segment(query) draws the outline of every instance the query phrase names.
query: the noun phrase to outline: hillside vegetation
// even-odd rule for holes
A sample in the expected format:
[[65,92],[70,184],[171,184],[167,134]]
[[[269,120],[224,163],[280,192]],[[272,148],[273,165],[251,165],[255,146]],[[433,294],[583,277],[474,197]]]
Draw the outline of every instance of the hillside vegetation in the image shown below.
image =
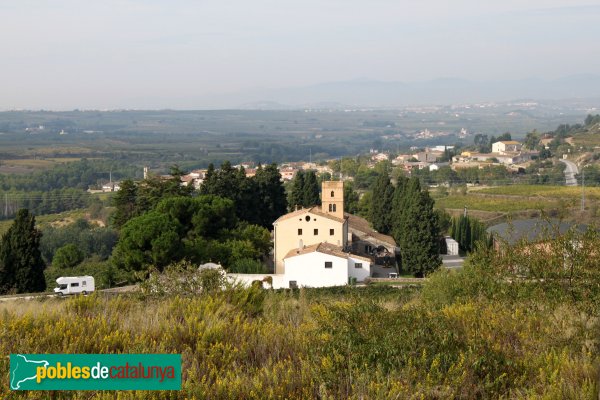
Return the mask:
[[[531,253],[525,243],[501,254],[485,251],[475,252],[462,272],[435,272],[421,291],[383,287],[312,289],[289,291],[267,291],[255,288],[158,295],[105,298],[98,295],[62,300],[53,299],[0,304],[0,351],[31,353],[182,353],[183,384],[181,392],[119,392],[118,399],[231,399],[318,398],[329,399],[442,398],[597,399],[600,327],[598,321],[600,301],[598,259],[589,256],[600,244],[597,234],[590,232],[580,237],[568,237],[548,243],[545,252]],[[53,398],[99,399],[118,398],[116,393],[104,392],[54,393]],[[0,359],[0,374],[8,374],[8,358]],[[38,399],[42,393],[22,393],[20,398]],[[569,245],[575,239],[581,244],[576,249]],[[1,387],[0,395],[8,396],[7,387]]]

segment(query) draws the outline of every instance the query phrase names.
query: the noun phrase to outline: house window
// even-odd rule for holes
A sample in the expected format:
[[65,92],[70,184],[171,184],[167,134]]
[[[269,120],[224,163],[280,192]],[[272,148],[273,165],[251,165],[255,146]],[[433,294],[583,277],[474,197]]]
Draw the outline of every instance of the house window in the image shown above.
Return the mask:
[[332,267],[332,262],[330,261],[326,261],[325,264],[325,268],[327,269],[331,269]]
[[314,229],[314,235],[318,235],[318,229]]
[[355,263],[355,268],[360,269],[362,268],[362,263]]
[[294,289],[298,287],[297,285],[297,281],[293,280],[291,281],[289,281],[289,287],[290,289]]
[[365,245],[365,253],[371,253],[372,249],[373,250],[372,246],[368,245]]
[[332,212],[333,210],[332,204],[329,204],[329,212]]
[[302,235],[302,229],[298,229],[298,235]]
[[71,287],[79,287],[79,283],[71,283]]
[[336,204],[333,204],[332,207],[332,211],[335,212],[336,212]]
[[86,281],[82,281],[82,286],[86,286]]
[[334,191],[331,191],[331,197],[334,197]]
[[331,236],[335,235],[334,234],[334,229],[330,229],[329,231]]
[[309,222],[311,218],[310,217],[308,214],[305,218],[306,221]]

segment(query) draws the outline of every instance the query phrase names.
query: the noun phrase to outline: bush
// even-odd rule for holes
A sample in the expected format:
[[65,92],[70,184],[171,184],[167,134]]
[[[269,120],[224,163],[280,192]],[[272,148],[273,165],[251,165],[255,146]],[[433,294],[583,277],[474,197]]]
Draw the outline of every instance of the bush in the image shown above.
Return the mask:
[[58,249],[54,255],[53,264],[57,269],[61,269],[72,268],[82,262],[84,258],[84,254],[76,245],[72,244],[68,244]]
[[248,258],[242,258],[244,259],[235,260],[232,264],[228,269],[228,272],[233,273],[260,274],[264,274],[268,273],[266,265],[260,261]]

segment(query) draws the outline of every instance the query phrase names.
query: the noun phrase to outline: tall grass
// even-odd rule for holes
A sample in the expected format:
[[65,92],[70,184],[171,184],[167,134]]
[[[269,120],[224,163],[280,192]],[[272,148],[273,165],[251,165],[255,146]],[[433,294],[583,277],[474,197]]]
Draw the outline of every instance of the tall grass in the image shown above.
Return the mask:
[[[193,296],[157,295],[90,296],[0,303],[0,349],[1,353],[182,353],[183,386],[181,392],[54,392],[54,399],[307,399],[514,398],[593,399],[597,397],[598,323],[574,302],[555,302],[498,278],[487,255],[476,255],[463,272],[441,272],[433,275],[422,290],[379,287],[280,291],[236,288]],[[1,398],[51,398],[49,392],[9,392],[7,386],[1,386]],[[8,375],[8,359],[1,358],[0,373]]]

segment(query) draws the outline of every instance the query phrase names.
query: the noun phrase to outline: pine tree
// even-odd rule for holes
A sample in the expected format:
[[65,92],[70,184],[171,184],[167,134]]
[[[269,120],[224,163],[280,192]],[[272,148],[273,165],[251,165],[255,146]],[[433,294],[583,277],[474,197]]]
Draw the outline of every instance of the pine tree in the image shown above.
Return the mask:
[[370,212],[370,221],[372,224],[374,229],[381,233],[387,234],[391,232],[392,228],[392,203],[394,195],[394,188],[390,181],[388,174],[385,171],[379,175],[373,187],[373,193],[372,204]]
[[302,205],[305,207],[311,207],[317,205],[321,203],[319,194],[320,192],[318,183],[316,175],[314,171],[308,171],[305,175],[304,179],[303,192],[303,201]]
[[2,237],[0,248],[0,293],[16,292],[16,293],[39,292],[45,290],[46,286],[43,270],[45,266],[39,248],[41,233],[35,227],[35,217],[26,209],[19,209],[15,220],[9,229]]

